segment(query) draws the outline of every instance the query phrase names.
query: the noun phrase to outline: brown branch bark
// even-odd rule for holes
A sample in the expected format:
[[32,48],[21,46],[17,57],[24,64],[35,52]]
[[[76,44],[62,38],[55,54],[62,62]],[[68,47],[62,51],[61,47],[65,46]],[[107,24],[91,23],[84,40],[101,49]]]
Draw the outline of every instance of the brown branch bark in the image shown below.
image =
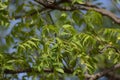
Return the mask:
[[[31,68],[27,68],[29,69],[25,69],[15,70],[7,70],[9,69],[4,70],[4,73],[7,74],[12,74],[25,73],[33,72],[40,73],[40,71],[35,70]],[[54,71],[54,69],[44,69],[43,72],[48,73],[53,73]],[[68,69],[64,69],[64,72],[68,74],[72,74],[73,72],[73,71]]]
[[116,16],[116,15],[111,12],[104,9],[98,8],[85,7],[87,6],[83,7],[83,9],[90,10],[92,9],[96,11],[97,12],[101,13],[101,14],[110,18],[116,23],[120,24],[120,18]]
[[120,80],[120,75],[114,73],[114,72],[110,72],[104,76],[107,76],[105,77],[112,78],[109,80],[114,80],[112,79],[116,80]]
[[[58,2],[52,4],[48,4],[46,3],[42,0],[35,0],[37,3],[43,6],[43,8],[39,10],[40,13],[47,10],[51,9],[52,10],[56,10],[67,11],[82,10],[87,10],[85,11],[89,10],[93,10],[97,12],[98,12],[104,16],[106,16],[112,19],[115,23],[120,24],[120,18],[118,17],[113,13],[105,9],[100,8],[95,5],[87,4],[77,4],[79,3],[73,4],[73,5],[68,7],[60,6],[59,5],[59,4],[66,3],[66,2],[71,4],[73,2],[70,0],[61,0]],[[25,17],[30,16],[31,16],[37,13],[37,11],[36,11],[32,13],[31,14],[26,16],[25,14]],[[14,18],[16,18],[16,19],[21,17],[19,16]]]
[[90,79],[88,80],[95,80],[103,76],[107,75],[107,74],[112,72],[120,68],[120,63],[118,64],[117,64],[112,67],[101,72],[97,73],[93,75],[85,74],[86,77]]
[[[85,73],[85,77],[89,79],[90,80],[95,80],[103,76],[109,75],[109,76],[113,75],[112,72],[120,68],[120,63],[118,64],[117,64],[110,68],[108,69],[103,70],[105,71],[99,72],[97,73],[92,75],[86,74]],[[40,73],[40,72],[31,68],[26,69],[14,70],[7,70],[7,69],[3,72],[6,74],[12,74],[23,73],[27,72],[25,73],[33,72]],[[43,71],[46,73],[53,73],[54,71],[54,69],[44,69]],[[64,72],[68,74],[71,74],[75,71],[68,69],[66,69],[65,67]],[[120,78],[118,75],[116,75],[113,77]]]
[[[116,23],[120,24],[120,18],[116,16],[115,14],[107,10],[101,8],[98,8],[97,6],[94,5],[88,5],[88,4],[78,4],[79,3],[75,4],[73,6],[70,6],[70,7],[61,7],[58,5],[59,3],[51,4],[51,5],[45,5],[45,4],[44,5],[42,4],[40,4],[49,9],[53,9],[53,10],[56,9],[56,10],[62,10],[62,11],[73,11],[73,10],[95,10],[96,12],[98,12],[104,16],[106,16],[112,19]],[[71,1],[70,0],[65,0],[65,1],[62,0],[63,2],[68,2],[68,3],[71,3]],[[39,3],[41,2],[38,1]],[[39,1],[42,1],[42,0]],[[57,4],[57,5],[56,5]],[[74,6],[74,7],[73,6]]]
[[[40,72],[31,68],[27,68],[29,69],[25,69],[15,70],[9,70],[7,69],[3,72],[6,74],[12,74],[25,73],[34,72],[38,73]],[[51,69],[45,69],[44,72],[48,73],[52,73],[54,71]]]

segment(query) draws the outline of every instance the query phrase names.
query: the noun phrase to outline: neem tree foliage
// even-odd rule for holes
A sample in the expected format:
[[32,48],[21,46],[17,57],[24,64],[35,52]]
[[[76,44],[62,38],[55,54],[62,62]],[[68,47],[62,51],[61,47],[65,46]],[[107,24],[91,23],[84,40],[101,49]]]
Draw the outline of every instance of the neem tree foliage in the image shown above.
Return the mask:
[[[63,80],[67,78],[71,78],[77,80],[84,80],[86,79],[91,80],[95,80],[104,77],[110,79],[112,76],[112,80],[120,79],[119,75],[120,71],[119,69],[120,67],[120,50],[119,52],[120,46],[120,19],[114,14],[112,12],[116,12],[120,10],[118,7],[119,0],[118,2],[112,1],[113,5],[116,7],[116,10],[109,11],[100,7],[100,3],[93,5],[92,6],[92,2],[97,2],[97,0],[92,1],[91,3],[80,0],[1,0],[0,3],[0,80],[11,80],[15,79],[18,80],[19,78],[23,80],[28,80],[28,78],[34,80]],[[26,73],[22,76],[20,76],[21,73]]]

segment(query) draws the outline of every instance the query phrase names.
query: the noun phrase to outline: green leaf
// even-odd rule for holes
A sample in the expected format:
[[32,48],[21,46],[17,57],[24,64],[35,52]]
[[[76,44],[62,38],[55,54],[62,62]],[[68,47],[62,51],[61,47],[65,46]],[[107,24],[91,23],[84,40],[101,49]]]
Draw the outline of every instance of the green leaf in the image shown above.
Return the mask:
[[4,57],[0,52],[0,58],[2,59]]
[[24,49],[25,50],[26,50],[25,46],[21,45],[19,45],[19,47]]
[[28,42],[27,40],[27,43],[32,45],[33,46],[37,48],[37,44],[36,46],[35,42],[29,40]]
[[31,37],[31,40],[36,41],[41,41],[38,39],[33,37],[32,39]]
[[72,13],[72,18],[77,25],[80,26],[83,22],[83,13],[79,11],[78,12],[77,10]]
[[30,44],[25,43],[24,42],[23,46],[27,47],[31,49],[33,48],[29,45]]
[[4,66],[4,68],[10,70],[14,70],[14,67],[12,65],[8,66],[6,66],[8,65]]
[[82,4],[83,2],[83,0],[73,0],[72,3],[73,4],[77,2],[78,3]]
[[17,61],[15,60],[11,60],[7,61],[7,63],[13,63]]
[[75,34],[76,32],[74,28],[72,28],[74,27],[68,24],[64,24],[66,25],[63,25],[63,29],[66,31],[70,32],[71,34]]
[[84,19],[87,25],[90,25],[88,26],[93,27],[93,25],[101,26],[102,24],[103,19],[102,21],[102,15],[99,13],[95,11],[91,10],[90,10],[84,15]]
[[0,10],[3,10],[7,8],[7,5],[4,3],[0,2]]
[[62,73],[64,73],[64,70],[60,68],[55,68],[56,71]]

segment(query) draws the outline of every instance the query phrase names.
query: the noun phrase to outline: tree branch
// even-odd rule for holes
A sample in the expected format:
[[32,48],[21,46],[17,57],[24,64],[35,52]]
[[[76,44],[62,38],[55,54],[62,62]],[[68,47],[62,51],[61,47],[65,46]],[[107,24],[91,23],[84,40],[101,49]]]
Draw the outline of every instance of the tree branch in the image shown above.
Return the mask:
[[[85,74],[85,77],[89,79],[90,80],[95,80],[103,76],[110,75],[108,76],[113,75],[110,73],[120,68],[120,63],[118,64],[117,64],[110,68],[109,69],[105,69],[104,71],[97,73],[93,75]],[[25,73],[33,72],[40,73],[40,71],[35,70],[31,68],[29,68],[27,69],[13,70],[9,70],[7,69],[3,72],[6,74],[12,74],[23,73],[27,72]],[[46,73],[53,73],[54,71],[54,69],[44,69],[43,71]],[[71,74],[75,71],[68,69],[66,69],[65,67],[64,72],[68,74]],[[114,77],[118,78],[120,77],[116,76]]]
[[[43,6],[44,7],[40,10],[38,11],[41,12],[45,11],[49,9],[54,10],[68,11],[79,10],[93,10],[97,12],[98,12],[104,16],[106,16],[112,19],[115,23],[120,24],[120,18],[118,17],[113,13],[107,10],[100,8],[95,5],[87,4],[77,4],[79,3],[73,4],[73,5],[68,7],[60,6],[58,5],[66,2],[71,4],[72,3],[71,0],[61,0],[58,2],[51,4],[47,4],[43,2],[45,1],[41,0],[34,0],[39,4]],[[37,11],[34,12],[27,16],[31,16],[37,13]],[[20,17],[15,17],[16,19],[21,17],[19,16]],[[26,18],[26,15],[25,16]]]
[[[40,71],[35,70],[31,68],[27,68],[29,69],[25,69],[15,70],[7,70],[9,69],[4,70],[4,73],[7,74],[12,74],[25,73],[33,72],[40,73]],[[43,69],[43,72],[48,73],[53,73],[54,71],[54,69]],[[73,72],[73,71],[68,69],[64,69],[64,72],[70,74],[74,73]]]
[[108,74],[109,73],[114,71],[115,70],[119,69],[120,67],[120,63],[118,64],[117,64],[112,67],[101,72],[97,73],[93,75],[85,74],[85,77],[89,78],[89,80],[95,80],[99,78]]
[[[70,6],[70,7],[60,7],[58,4],[60,3],[57,3],[57,5],[56,4],[51,4],[51,5],[44,5],[42,4],[45,7],[49,9],[63,10],[62,11],[73,11],[73,10],[77,10],[80,9],[80,10],[95,10],[96,12],[99,12],[101,14],[105,16],[107,16],[110,18],[115,22],[117,23],[120,24],[120,18],[116,16],[115,14],[112,13],[112,12],[105,10],[106,9],[98,8],[97,6],[94,5],[88,5],[88,4],[78,4],[79,3],[73,5],[73,6]],[[68,1],[68,3],[70,3],[70,1],[69,0],[65,0],[67,2]],[[42,1],[42,0],[41,0]],[[38,1],[39,2],[39,1]],[[74,6],[74,7],[73,6]]]
[[114,73],[114,72],[110,72],[105,75],[106,76],[111,78],[111,80],[115,79],[113,80],[120,80],[120,75]]

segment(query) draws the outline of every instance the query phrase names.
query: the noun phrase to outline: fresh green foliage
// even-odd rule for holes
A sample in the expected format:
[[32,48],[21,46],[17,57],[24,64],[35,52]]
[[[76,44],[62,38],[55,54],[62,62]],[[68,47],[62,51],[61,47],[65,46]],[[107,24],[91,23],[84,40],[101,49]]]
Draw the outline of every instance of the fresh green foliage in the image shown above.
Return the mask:
[[[119,63],[120,59],[119,51],[120,45],[120,29],[118,29],[115,25],[113,26],[107,26],[103,25],[104,18],[100,13],[93,11],[95,10],[90,10],[86,12],[75,10],[71,12],[54,10],[46,12],[42,11],[44,12],[39,13],[39,9],[43,8],[39,5],[35,5],[30,2],[28,3],[23,3],[28,1],[21,0],[21,4],[19,1],[15,4],[10,2],[10,1],[5,0],[4,2],[0,1],[0,80],[5,79],[3,80],[7,80],[18,79],[19,77],[17,70],[24,70],[31,69],[29,72],[29,70],[25,72],[26,74],[21,78],[24,80],[31,77],[34,80],[39,79],[39,78],[43,80],[56,80],[62,78],[62,80],[64,80],[66,76],[67,77],[72,76],[77,76],[78,79],[84,80],[85,75],[84,74],[86,73],[93,74],[101,70],[106,68],[110,68],[113,65]],[[14,4],[15,11],[13,12],[8,12],[8,7],[12,7],[11,4]],[[16,74],[7,74],[6,70],[16,71]],[[83,0],[73,0],[73,5],[76,1],[78,3],[83,3]],[[30,15],[29,14],[35,11],[38,11],[34,14]],[[30,9],[26,10],[26,8],[27,7]],[[23,16],[21,17],[19,18],[19,16]],[[117,49],[118,51],[115,50]]]
[[79,3],[83,3],[83,0],[73,0],[73,3],[76,3],[74,2]]

